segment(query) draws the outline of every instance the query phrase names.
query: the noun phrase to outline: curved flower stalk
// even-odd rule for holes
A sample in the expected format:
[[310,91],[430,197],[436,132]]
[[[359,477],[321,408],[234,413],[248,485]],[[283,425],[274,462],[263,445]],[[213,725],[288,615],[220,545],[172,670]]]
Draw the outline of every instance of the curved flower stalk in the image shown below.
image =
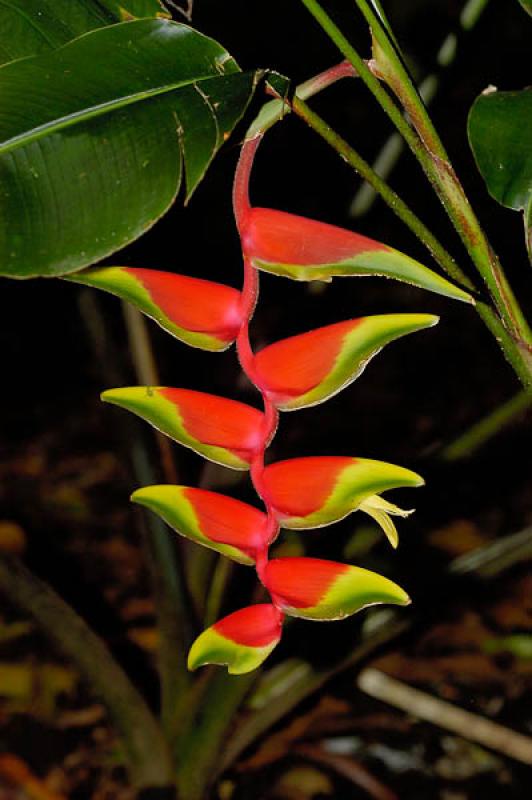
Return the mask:
[[323,402],[358,378],[367,364],[387,343],[435,324],[438,318],[428,314],[388,314],[343,321],[272,343],[256,354],[250,344],[249,327],[259,295],[259,269],[301,280],[328,280],[337,275],[385,275],[460,300],[470,300],[466,293],[402,253],[358,234],[283,212],[251,207],[248,188],[254,158],[262,133],[244,141],[234,181],[233,206],[242,245],[244,279],[241,291],[216,283],[158,271],[120,267],[93,268],[75,276],[74,280],[107,290],[130,301],[183,342],[208,350],[223,350],[234,341],[242,368],[261,394],[263,411],[240,402],[185,388],[155,387],[126,387],[105,391],[101,399],[130,410],[182,445],[211,460],[236,470],[248,470],[265,511],[221,494],[191,487],[164,485],[143,487],[134,492],[131,499],[158,514],[178,533],[244,565],[253,566],[271,601],[244,608],[215,623],[197,638],[188,654],[190,670],[209,663],[226,664],[231,674],[242,674],[259,666],[279,642],[285,615],[315,620],[339,620],[375,603],[409,604],[405,590],[383,576],[358,567],[312,558],[269,558],[269,549],[282,528],[305,529],[329,525],[360,509],[377,521],[394,547],[399,539],[391,516],[407,516],[411,511],[404,511],[380,495],[388,489],[421,486],[422,478],[409,469],[365,458],[330,456],[295,458],[265,466],[265,453],[275,433],[280,411],[291,411]]

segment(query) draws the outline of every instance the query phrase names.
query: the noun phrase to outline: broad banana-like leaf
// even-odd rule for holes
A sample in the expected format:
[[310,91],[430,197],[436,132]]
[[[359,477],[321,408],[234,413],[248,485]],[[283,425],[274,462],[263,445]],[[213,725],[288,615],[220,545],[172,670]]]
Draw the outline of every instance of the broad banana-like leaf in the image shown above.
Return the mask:
[[338,521],[357,509],[365,499],[388,489],[404,487],[416,487],[423,484],[423,478],[408,469],[387,463],[363,458],[325,456],[321,457],[306,457],[277,462],[266,467],[263,474],[263,487],[264,499],[268,502],[282,527],[296,529],[321,527]]
[[164,485],[156,485],[139,488],[131,496],[132,501],[147,507],[159,515],[178,533],[240,563],[254,565],[257,551],[262,550],[267,546],[267,518],[265,514],[252,506],[229,497],[213,492],[184,486]]
[[207,664],[216,664],[227,665],[229,673],[237,675],[249,672],[257,668],[269,655],[278,643],[281,638],[283,614],[271,604],[259,604],[242,609],[227,616],[200,634],[191,647],[188,658],[188,666],[191,671]]
[[405,591],[392,581],[378,574],[361,568],[326,560],[302,557],[300,558],[280,558],[269,561],[265,571],[265,583],[277,603],[285,614],[316,620],[336,620],[345,618],[368,606],[381,603],[390,603],[405,606],[411,601]]
[[180,188],[183,161],[189,198],[214,156],[245,110],[254,85],[254,74],[243,74],[223,46],[185,25],[161,19],[141,19],[94,30],[56,50],[35,57],[12,62],[0,68],[0,274],[15,276],[64,275],[89,265],[129,243],[152,225],[169,207]]
[[75,38],[94,29],[123,21],[127,19],[153,17],[170,18],[170,14],[165,8],[162,0],[11,0],[0,5],[0,64],[55,49]]
[[330,281],[335,276],[377,275],[396,279],[464,302],[474,302],[469,294],[408,256],[388,246],[356,233],[331,225],[284,212],[259,207],[250,209],[245,218],[241,232],[244,251],[256,268],[296,280],[305,281],[317,280]]
[[113,389],[102,392],[102,400],[122,407],[136,414],[176,441],[215,462],[239,470],[248,470],[253,456],[262,445],[262,432],[263,414],[257,410],[240,402],[197,391],[164,387],[148,387],[139,386]]
[[66,279],[107,291],[130,302],[154,320],[164,329],[180,340],[192,346],[211,351],[221,351],[227,349],[235,339],[242,324],[242,314],[240,306],[240,292],[228,286],[210,281],[157,270],[125,267],[96,267],[80,271]]
[[432,326],[437,323],[438,317],[426,314],[388,314],[344,321],[321,328],[277,342],[261,350],[255,357],[256,369],[261,388],[266,390],[278,408],[287,411],[321,403],[348,385],[360,375],[371,358],[379,352],[384,345],[404,335]]

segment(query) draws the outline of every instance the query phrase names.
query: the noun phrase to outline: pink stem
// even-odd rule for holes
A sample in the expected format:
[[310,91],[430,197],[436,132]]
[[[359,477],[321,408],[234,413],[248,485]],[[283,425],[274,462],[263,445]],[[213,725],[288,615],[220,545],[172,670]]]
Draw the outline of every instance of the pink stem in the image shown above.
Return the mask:
[[233,206],[236,223],[240,234],[242,234],[242,230],[251,209],[249,194],[249,181],[255,155],[262,138],[263,134],[259,133],[255,137],[245,140],[242,146],[240,155],[235,174],[233,185]]
[[[255,385],[262,396],[264,408],[264,415],[259,446],[252,459],[250,471],[252,482],[266,508],[267,520],[265,544],[256,554],[256,572],[263,585],[268,560],[268,550],[270,545],[278,535],[279,526],[264,486],[263,476],[264,470],[264,454],[277,428],[279,414],[256,369],[255,356],[249,340],[249,327],[257,303],[259,288],[258,273],[247,256],[242,241],[243,251],[244,277],[241,295],[241,307],[243,322],[236,340],[237,351],[242,370]],[[233,191],[233,206],[238,229],[242,240],[248,215],[251,210],[249,195],[249,181],[254,158],[263,135],[258,135],[243,144],[235,175]],[[273,604],[277,607],[276,599],[272,597]]]

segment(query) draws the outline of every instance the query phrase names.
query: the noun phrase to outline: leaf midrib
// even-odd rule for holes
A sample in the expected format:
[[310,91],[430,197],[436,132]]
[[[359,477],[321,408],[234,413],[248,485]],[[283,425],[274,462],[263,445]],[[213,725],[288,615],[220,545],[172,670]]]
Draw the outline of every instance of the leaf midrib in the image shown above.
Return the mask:
[[194,86],[202,81],[225,76],[221,74],[218,76],[211,73],[196,78],[165,85],[151,90],[144,90],[113,100],[98,104],[38,126],[30,131],[19,134],[0,143],[0,154],[4,154],[51,134],[73,126],[77,123],[101,116],[108,112],[118,110],[127,106],[169,93],[188,86]]

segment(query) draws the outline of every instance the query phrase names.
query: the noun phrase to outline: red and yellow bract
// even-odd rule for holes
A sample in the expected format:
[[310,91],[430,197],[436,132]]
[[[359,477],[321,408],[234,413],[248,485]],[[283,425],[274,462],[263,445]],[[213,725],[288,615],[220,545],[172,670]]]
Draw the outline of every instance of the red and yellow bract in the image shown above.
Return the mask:
[[235,340],[242,323],[241,293],[237,290],[219,283],[159,270],[112,266],[108,267],[94,267],[68,277],[69,280],[107,291],[133,304],[174,336],[188,344],[203,349],[215,351],[224,350]]
[[250,257],[270,262],[303,265],[331,263],[344,260],[364,252],[391,250],[387,246],[359,234],[338,227],[285,212],[264,208],[251,208],[246,220],[242,235],[243,250]]
[[336,275],[384,275],[461,300],[472,301],[468,294],[402,253],[360,234],[281,211],[251,207],[248,195],[249,177],[261,134],[244,142],[235,178],[233,196],[235,216],[242,243],[244,281],[241,293],[222,285],[140,269],[114,268],[122,272],[105,276],[89,271],[85,282],[127,296],[125,281],[133,280],[147,295],[129,293],[136,304],[159,321],[186,342],[215,350],[235,339],[241,367],[263,395],[264,412],[236,401],[186,389],[162,387],[134,387],[105,391],[103,398],[139,414],[165,433],[205,457],[236,469],[250,469],[251,479],[265,506],[265,513],[224,495],[184,486],[152,486],[137,490],[131,498],[161,515],[180,534],[245,564],[253,564],[272,601],[236,611],[203,631],[191,646],[188,663],[191,670],[208,663],[226,664],[231,674],[242,674],[258,667],[279,642],[284,614],[318,620],[340,619],[376,603],[409,604],[406,591],[382,575],[351,565],[307,557],[269,559],[268,549],[281,528],[311,528],[330,524],[360,508],[379,523],[395,547],[398,535],[389,515],[402,516],[409,514],[379,495],[387,489],[420,486],[424,481],[412,470],[370,459],[331,455],[289,459],[264,466],[264,453],[277,428],[278,410],[290,410],[322,402],[351,382],[384,345],[404,335],[434,325],[438,318],[428,314],[392,314],[346,320],[273,343],[256,354],[249,343],[249,325],[258,296],[258,269],[300,280],[329,280]]

